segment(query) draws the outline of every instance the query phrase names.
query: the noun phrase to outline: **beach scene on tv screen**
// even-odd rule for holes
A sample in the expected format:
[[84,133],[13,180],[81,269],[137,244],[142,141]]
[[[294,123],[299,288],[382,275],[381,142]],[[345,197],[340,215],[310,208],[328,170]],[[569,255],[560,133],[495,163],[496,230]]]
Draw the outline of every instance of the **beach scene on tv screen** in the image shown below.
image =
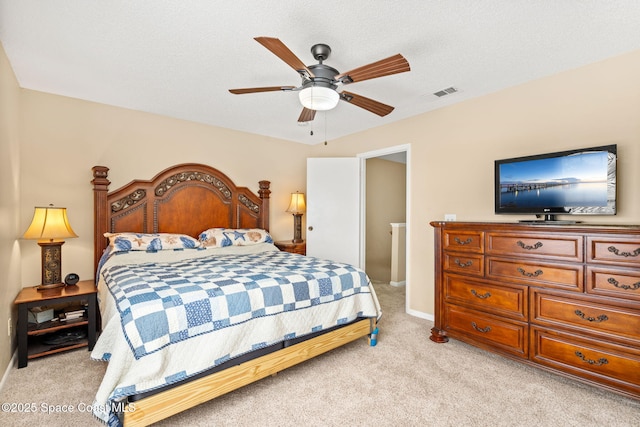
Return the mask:
[[568,156],[539,159],[509,163],[499,164],[500,182],[500,206],[514,208],[561,207],[607,206],[607,151],[584,153]]

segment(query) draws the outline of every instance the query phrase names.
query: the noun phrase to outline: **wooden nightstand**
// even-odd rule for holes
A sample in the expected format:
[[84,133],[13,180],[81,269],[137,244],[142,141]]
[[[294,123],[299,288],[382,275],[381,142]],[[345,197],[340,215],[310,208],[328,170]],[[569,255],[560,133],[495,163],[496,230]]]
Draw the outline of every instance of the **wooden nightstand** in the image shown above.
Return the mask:
[[[88,347],[89,351],[93,349],[96,341],[97,329],[97,288],[92,280],[86,280],[70,286],[43,291],[39,291],[34,287],[23,288],[14,301],[18,308],[17,336],[18,348],[18,368],[26,367],[29,359],[35,358],[77,348]],[[73,302],[79,303],[82,301],[87,301],[87,312],[86,317],[66,321],[56,320],[39,323],[28,323],[28,310],[35,307],[63,307]],[[79,340],[63,343],[45,344],[47,334],[59,333],[66,330],[72,331],[71,327],[86,331],[86,337]]]
[[290,239],[285,241],[278,241],[274,242],[274,245],[283,251],[294,253],[302,255],[306,255],[306,244],[304,241],[300,243],[293,243]]

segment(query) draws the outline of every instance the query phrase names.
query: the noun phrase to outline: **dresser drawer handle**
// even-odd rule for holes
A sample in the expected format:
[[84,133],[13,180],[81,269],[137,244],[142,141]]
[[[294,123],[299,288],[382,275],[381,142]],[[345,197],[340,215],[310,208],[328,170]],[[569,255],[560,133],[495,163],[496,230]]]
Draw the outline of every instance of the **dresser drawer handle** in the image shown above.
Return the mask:
[[473,288],[470,292],[475,296],[478,298],[483,299],[485,299],[491,297],[491,293],[487,292],[485,294],[481,295],[474,289]]
[[636,290],[640,289],[640,282],[637,282],[632,285],[630,285],[620,284],[617,280],[613,278],[609,278],[607,281],[614,286],[625,290]]
[[465,263],[461,262],[457,257],[454,261],[454,263],[458,266],[462,268],[466,268],[472,266],[473,264],[474,263],[470,260]]
[[526,272],[523,268],[519,267],[518,266],[517,271],[520,272],[523,276],[530,277],[537,277],[543,274],[543,271],[541,270],[537,270],[533,273]]
[[580,351],[575,351],[575,355],[581,359],[583,361],[591,365],[601,366],[602,365],[608,364],[608,360],[605,358],[601,358],[598,360],[587,359]]
[[634,251],[633,252],[629,252],[621,251],[614,246],[609,246],[611,247],[608,247],[609,252],[611,252],[618,256],[627,257],[637,257],[640,253],[640,248],[638,248]]
[[472,327],[477,331],[482,333],[486,333],[491,331],[491,327],[490,326],[486,326],[485,328],[479,328],[475,322],[471,322]]
[[528,245],[521,241],[517,241],[517,245],[526,250],[534,250],[538,249],[543,246],[543,243],[539,241],[532,246]]
[[580,310],[575,310],[574,313],[579,317],[590,322],[601,322],[609,320],[608,316],[604,315],[604,314],[599,316],[596,318],[588,316]]
[[468,238],[464,241],[460,240],[458,237],[454,237],[454,241],[458,244],[461,245],[465,245],[469,244],[473,242],[473,239],[470,237]]

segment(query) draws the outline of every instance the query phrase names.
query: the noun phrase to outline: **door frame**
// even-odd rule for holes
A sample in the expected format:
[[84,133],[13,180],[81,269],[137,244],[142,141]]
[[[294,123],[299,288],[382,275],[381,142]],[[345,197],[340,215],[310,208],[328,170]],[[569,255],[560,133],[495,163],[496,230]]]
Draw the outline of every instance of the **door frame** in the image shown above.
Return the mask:
[[360,261],[360,265],[365,266],[366,254],[366,160],[372,158],[404,152],[406,153],[406,174],[405,178],[406,190],[406,213],[405,217],[406,229],[406,240],[405,244],[406,256],[406,286],[405,311],[409,306],[411,286],[410,270],[410,235],[411,223],[410,218],[411,184],[410,180],[411,156],[411,144],[403,144],[376,150],[357,154],[356,157],[360,159],[360,172],[361,176],[360,183],[360,248],[359,252]]

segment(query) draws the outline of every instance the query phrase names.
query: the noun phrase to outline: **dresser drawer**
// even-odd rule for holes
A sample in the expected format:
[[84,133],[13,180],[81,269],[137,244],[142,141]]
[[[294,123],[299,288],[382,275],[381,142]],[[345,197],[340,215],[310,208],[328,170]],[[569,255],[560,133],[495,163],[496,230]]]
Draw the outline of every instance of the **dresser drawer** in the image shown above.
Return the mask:
[[532,306],[530,310],[531,316],[531,322],[541,325],[552,327],[564,326],[594,335],[600,335],[607,340],[617,338],[627,343],[629,339],[635,341],[630,343],[637,346],[640,341],[640,310],[618,307],[594,302],[585,297],[577,298],[576,296],[544,291],[532,288],[531,293]]
[[521,323],[504,319],[474,310],[450,304],[445,304],[445,329],[450,336],[466,341],[472,341],[483,347],[525,358],[528,358],[528,328],[526,323]]
[[563,235],[531,234],[524,233],[519,234],[487,232],[486,237],[486,253],[496,255],[519,257],[543,258],[547,259],[579,262],[583,261],[583,236]]
[[629,300],[640,301],[640,270],[634,269],[626,269],[620,268],[616,269],[587,266],[587,292],[591,294],[615,297]]
[[480,254],[458,253],[449,253],[445,252],[443,258],[443,264],[445,271],[449,271],[477,276],[484,276],[484,256]]
[[601,237],[594,237],[592,236],[587,238],[588,262],[595,263],[625,265],[640,268],[640,238],[628,239]]
[[620,346],[602,341],[594,341],[554,331],[549,331],[539,328],[533,328],[531,332],[531,360],[540,364],[566,372],[633,395],[637,398],[640,392],[640,351],[636,348],[631,348]]
[[517,260],[491,257],[487,257],[487,277],[496,280],[502,280],[529,285],[562,289],[581,292],[584,290],[584,269],[582,264],[568,264],[537,262],[530,260]]
[[528,294],[526,286],[519,286],[515,285],[510,287],[497,286],[454,275],[445,275],[444,279],[445,283],[445,300],[449,302],[470,306],[478,309],[524,321],[527,321],[528,301]]
[[484,253],[484,233],[481,231],[470,231],[444,230],[442,240],[444,250],[451,251],[480,253]]

